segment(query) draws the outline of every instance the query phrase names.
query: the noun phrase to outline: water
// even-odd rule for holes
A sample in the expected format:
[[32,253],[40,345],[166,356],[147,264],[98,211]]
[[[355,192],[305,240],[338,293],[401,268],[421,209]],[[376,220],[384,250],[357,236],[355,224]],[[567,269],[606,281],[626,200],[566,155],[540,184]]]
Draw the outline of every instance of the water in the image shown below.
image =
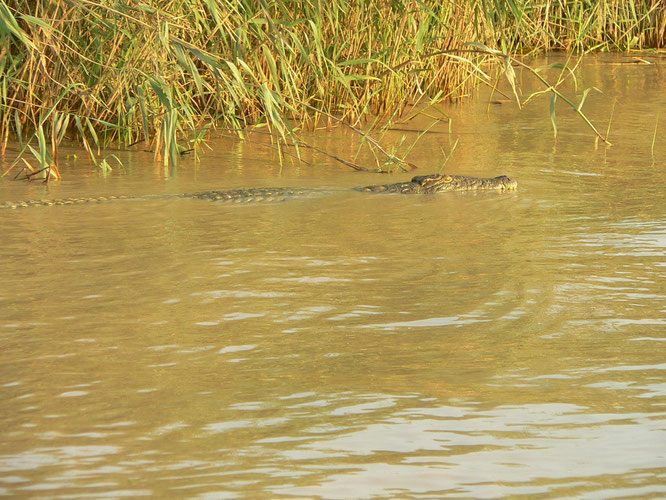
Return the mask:
[[[661,130],[666,112],[663,61],[651,66],[616,64],[625,58],[589,58],[579,73],[578,95],[591,85],[605,92],[589,96],[584,109],[604,129],[615,99],[610,148],[599,146],[571,112],[558,108],[558,140],[553,140],[545,97],[520,110],[507,105],[487,107],[485,96],[444,109],[455,120],[451,137],[444,123],[425,136],[409,158],[425,174],[439,169],[441,154],[460,138],[447,172],[481,176],[510,175],[521,183],[517,193],[449,194],[435,197],[371,195],[338,188],[408,179],[351,172],[320,157],[308,156],[311,165],[279,166],[272,150],[220,138],[198,167],[186,160],[175,172],[156,168],[147,153],[123,153],[127,169],[108,176],[84,175],[83,159],[69,159],[65,181],[48,187],[0,182],[0,200],[81,195],[181,192],[247,186],[290,185],[331,187],[331,196],[241,207],[179,198],[1,211],[2,249],[0,295],[0,495],[27,498],[110,498],[152,496],[159,498],[498,498],[502,497],[653,498],[666,496],[665,378],[666,286],[666,147],[659,135],[651,156],[652,135],[659,112]],[[313,134],[312,141],[340,156],[353,156],[358,141],[344,131]],[[404,123],[388,140],[413,137],[424,121]]]

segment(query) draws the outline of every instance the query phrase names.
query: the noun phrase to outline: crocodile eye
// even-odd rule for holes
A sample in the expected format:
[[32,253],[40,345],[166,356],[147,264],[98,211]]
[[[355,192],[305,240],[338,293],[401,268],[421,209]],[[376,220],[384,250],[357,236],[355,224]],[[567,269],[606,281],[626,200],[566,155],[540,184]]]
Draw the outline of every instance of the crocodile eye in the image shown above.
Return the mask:
[[440,180],[445,183],[451,183],[453,179],[450,175],[446,175]]

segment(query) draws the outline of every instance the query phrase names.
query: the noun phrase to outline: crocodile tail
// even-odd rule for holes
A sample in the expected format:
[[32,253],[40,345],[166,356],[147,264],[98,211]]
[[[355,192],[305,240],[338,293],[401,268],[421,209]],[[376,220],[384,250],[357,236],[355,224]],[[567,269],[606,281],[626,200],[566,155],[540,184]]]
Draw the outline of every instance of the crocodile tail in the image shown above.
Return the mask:
[[18,201],[14,202],[10,201],[0,202],[0,209],[12,209],[25,208],[33,206],[73,205],[89,203],[97,203],[116,200],[132,199],[136,197],[121,195],[112,195],[110,196],[82,197],[72,198],[51,199]]

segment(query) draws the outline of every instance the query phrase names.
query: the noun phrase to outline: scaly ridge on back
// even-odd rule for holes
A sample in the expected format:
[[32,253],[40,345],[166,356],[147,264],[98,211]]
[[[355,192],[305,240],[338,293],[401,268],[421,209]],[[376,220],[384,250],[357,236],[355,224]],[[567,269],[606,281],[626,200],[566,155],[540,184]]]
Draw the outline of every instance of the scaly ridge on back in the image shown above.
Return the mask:
[[274,188],[246,188],[227,190],[214,190],[182,195],[185,197],[204,200],[243,203],[248,202],[269,202],[284,201],[291,198],[303,197],[318,191],[317,189],[311,188],[303,188],[278,187]]
[[457,175],[435,174],[421,176],[415,176],[408,182],[360,187],[355,189],[360,191],[402,193],[405,194],[433,194],[441,192],[454,191],[472,191],[483,190],[512,191],[517,189],[517,181],[514,180],[504,175],[492,178],[480,178]]

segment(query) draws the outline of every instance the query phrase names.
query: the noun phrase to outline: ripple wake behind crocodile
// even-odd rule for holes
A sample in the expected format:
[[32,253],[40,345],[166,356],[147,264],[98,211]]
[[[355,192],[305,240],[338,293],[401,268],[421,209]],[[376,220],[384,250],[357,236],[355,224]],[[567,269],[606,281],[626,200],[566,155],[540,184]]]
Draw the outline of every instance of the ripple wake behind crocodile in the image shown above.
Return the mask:
[[[131,196],[86,197],[22,201],[16,202],[6,201],[0,203],[0,208],[14,209],[35,206],[68,205],[75,204],[94,203],[117,200],[134,200],[176,197],[194,198],[203,200],[244,203],[255,202],[279,201],[317,194],[323,194],[327,191],[316,188],[301,188],[280,187],[276,188],[255,188],[206,191],[195,193],[171,195]],[[517,189],[517,182],[504,175],[492,178],[478,178],[459,175],[449,175],[433,174],[422,176],[415,176],[408,182],[363,186],[357,187],[352,189],[362,192],[383,193],[418,194],[431,194],[454,191],[513,191]]]

